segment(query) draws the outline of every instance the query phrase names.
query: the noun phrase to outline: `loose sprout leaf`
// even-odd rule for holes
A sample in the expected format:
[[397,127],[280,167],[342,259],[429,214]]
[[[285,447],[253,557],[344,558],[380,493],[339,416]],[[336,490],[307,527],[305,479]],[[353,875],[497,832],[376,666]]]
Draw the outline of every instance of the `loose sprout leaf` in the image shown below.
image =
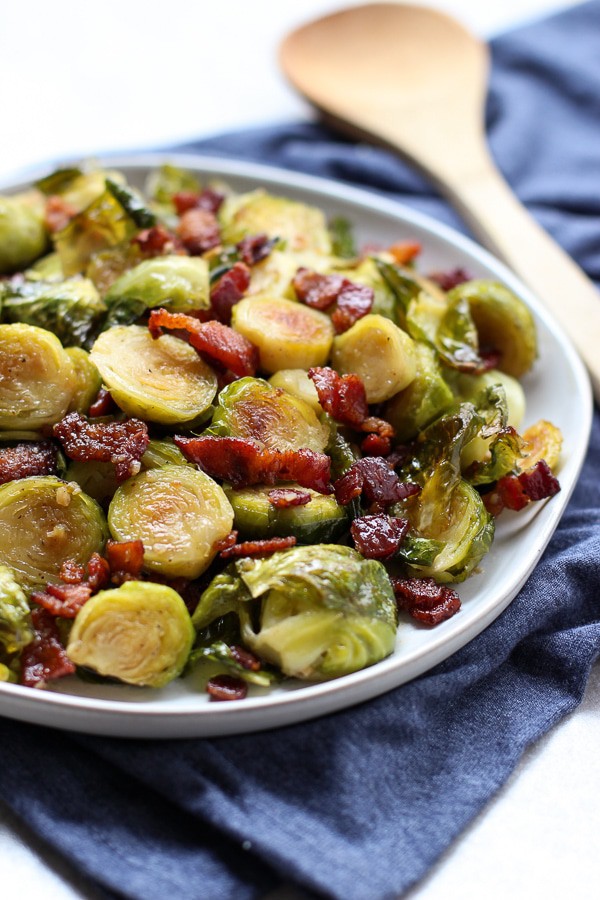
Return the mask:
[[257,671],[253,671],[243,666],[237,661],[231,648],[221,640],[208,645],[194,648],[191,653],[188,662],[189,669],[205,660],[221,663],[230,675],[234,675],[249,683],[268,688],[278,677],[272,671],[261,669]]
[[106,180],[106,186],[108,190],[120,204],[139,229],[149,228],[157,224],[157,216],[148,208],[139,194],[133,189],[127,185],[119,184],[108,178]]
[[62,194],[67,188],[71,187],[74,181],[83,175],[82,169],[77,167],[68,167],[56,170],[47,176],[38,180],[34,183],[36,188],[47,195]]
[[110,191],[106,190],[85,208],[71,219],[64,229],[55,235],[55,245],[60,257],[63,270],[66,276],[74,275],[84,271],[94,254],[123,243],[133,236],[137,229],[136,224],[123,207]]
[[345,259],[351,259],[357,257],[357,251],[352,224],[345,218],[341,216],[336,216],[329,223],[329,228],[332,244],[332,253],[336,256]]

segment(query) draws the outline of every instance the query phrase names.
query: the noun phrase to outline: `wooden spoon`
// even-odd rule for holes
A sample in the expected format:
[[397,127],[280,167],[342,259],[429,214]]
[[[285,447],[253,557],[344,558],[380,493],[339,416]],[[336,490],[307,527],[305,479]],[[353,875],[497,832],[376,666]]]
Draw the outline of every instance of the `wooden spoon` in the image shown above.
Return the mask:
[[280,51],[281,66],[293,86],[319,109],[329,122],[355,136],[382,144],[400,153],[428,176],[457,209],[479,239],[526,282],[568,333],[588,368],[596,398],[600,401],[600,295],[585,274],[521,205],[497,169],[487,149],[483,114],[487,88],[488,54],[486,46],[446,14],[425,7],[391,3],[375,3],[342,10],[301,27],[285,38]]

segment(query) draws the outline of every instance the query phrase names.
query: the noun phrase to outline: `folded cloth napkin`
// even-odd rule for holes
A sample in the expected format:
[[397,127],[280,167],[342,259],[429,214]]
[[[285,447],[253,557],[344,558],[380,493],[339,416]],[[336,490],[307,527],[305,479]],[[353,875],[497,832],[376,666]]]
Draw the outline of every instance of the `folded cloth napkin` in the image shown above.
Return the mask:
[[[600,421],[596,416],[590,450],[580,482],[547,552],[517,599],[486,631],[442,664],[415,681],[363,705],[318,720],[265,733],[220,739],[149,742],[81,737],[1,719],[0,795],[31,828],[111,896],[145,900],[259,897],[284,879],[320,896],[361,900],[396,897],[418,880],[506,780],[525,749],[578,704],[600,643],[597,595],[600,582]],[[600,203],[598,161],[600,157],[600,65],[596,37],[600,28],[600,3],[596,0],[494,40],[489,126],[494,154],[520,197],[593,278],[600,280]],[[314,125],[301,124],[225,136],[188,145],[184,149],[261,160],[367,186],[461,225],[420,178],[387,152],[346,142]]]

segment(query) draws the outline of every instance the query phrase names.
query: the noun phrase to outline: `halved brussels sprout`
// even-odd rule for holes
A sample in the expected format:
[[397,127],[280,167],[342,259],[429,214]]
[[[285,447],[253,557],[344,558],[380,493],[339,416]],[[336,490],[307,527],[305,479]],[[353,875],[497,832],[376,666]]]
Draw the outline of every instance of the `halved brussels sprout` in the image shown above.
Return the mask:
[[74,216],[66,226],[54,236],[55,247],[59,254],[64,274],[69,276],[84,272],[94,254],[123,243],[134,235],[138,228],[123,207],[107,189],[94,199],[91,203]]
[[216,554],[215,544],[230,532],[233,524],[233,511],[222,488],[206,474],[189,466],[168,464],[161,467],[147,470],[124,482],[115,493],[108,512],[109,527],[113,537],[120,541],[141,540],[144,545],[144,569],[169,577],[196,578],[206,569]]
[[303,267],[324,274],[330,271],[334,260],[328,256],[312,251],[305,251],[301,253],[295,253],[275,247],[270,254],[252,267],[250,285],[245,296],[260,295],[267,295],[273,297],[284,297],[295,301],[296,296],[292,285],[292,281],[299,268]]
[[207,309],[210,304],[208,263],[203,258],[178,255],[168,255],[142,261],[127,271],[112,284],[105,296],[105,301],[109,308],[108,324],[132,324],[144,310],[161,306],[172,312],[187,312],[198,309]]
[[394,427],[397,442],[404,443],[415,438],[418,433],[454,402],[454,396],[450,387],[443,377],[436,353],[431,347],[420,341],[415,341],[414,346],[416,361],[416,375],[412,382],[388,401],[384,407],[383,416]]
[[33,630],[31,625],[30,610],[25,594],[15,579],[11,570],[4,565],[0,565],[0,657],[6,661],[14,654],[19,653],[33,638]]
[[269,382],[272,386],[283,390],[308,404],[315,412],[318,415],[323,412],[315,386],[305,369],[281,369],[269,378]]
[[332,366],[342,374],[354,373],[360,377],[365,387],[368,404],[377,403],[388,400],[411,383],[416,373],[416,358],[413,340],[389,319],[379,315],[370,314],[361,318],[345,332],[337,336],[333,341]]
[[10,197],[0,197],[0,275],[10,273],[27,267],[45,252],[48,242],[48,237],[43,218],[43,205],[33,202],[30,195],[19,195]]
[[102,551],[107,535],[105,518],[98,504],[83,492],[77,484],[65,482],[53,476],[34,476],[13,481],[0,486],[0,554],[4,564],[10,568],[16,579],[26,591],[43,587],[49,582],[58,582],[61,565],[66,558],[85,565],[93,553]]
[[287,198],[272,196],[260,189],[248,194],[233,196],[226,199],[219,211],[223,242],[234,244],[247,235],[264,234],[284,241],[287,249],[295,252],[311,250],[324,254],[331,254],[332,250],[331,241],[325,217],[321,210]]
[[469,281],[456,287],[449,292],[448,298],[451,302],[460,299],[467,301],[478,332],[480,346],[489,346],[500,351],[501,357],[498,368],[518,379],[531,368],[537,355],[537,337],[534,319],[529,309],[521,299],[503,284],[484,279]]
[[40,281],[17,283],[5,289],[3,308],[3,317],[5,321],[13,323],[20,322],[44,328],[55,334],[64,345],[88,346],[98,333],[106,315],[106,305],[100,297],[93,282],[89,279],[77,276],[61,282],[48,282]]
[[45,426],[54,424],[64,416],[77,389],[77,378],[73,364],[57,337],[44,329],[29,325],[17,323],[0,325],[0,430],[13,433],[36,432]]
[[[504,425],[508,425],[515,429],[519,429],[525,414],[525,396],[522,386],[514,377],[498,370],[492,370],[476,377],[462,373],[455,381],[455,387],[459,396],[467,400],[472,400],[476,402],[482,391],[494,386],[498,386],[506,399],[507,416]],[[486,437],[478,436],[464,447],[461,456],[461,465],[464,470],[475,461],[480,462],[489,457],[490,443],[497,437],[494,435]]]
[[84,171],[80,168],[72,167],[57,170],[36,182],[36,187],[46,195],[60,195],[70,207],[78,213],[83,210],[104,193],[106,186],[106,179],[108,175],[116,182],[124,182],[123,176],[115,171],[108,171],[98,168],[94,168]]
[[351,548],[334,545],[313,545],[276,553],[265,559],[242,559],[236,563],[237,574],[253,598],[261,600],[259,629],[255,631],[245,604],[240,606],[243,639],[260,657],[278,666],[285,674],[303,679],[317,679],[337,677],[372,665],[391,653],[395,645],[397,618],[395,599],[386,570],[380,562],[365,559]]
[[146,450],[141,460],[142,468],[147,469],[158,468],[168,464],[183,465],[190,465],[181,451],[170,439],[150,439]]
[[69,482],[73,482],[80,486],[82,491],[106,509],[118,486],[114,465],[110,462],[94,461],[70,461],[65,474],[65,479]]
[[329,318],[323,313],[297,302],[278,297],[256,295],[242,300],[232,308],[232,326],[254,344],[259,350],[260,368],[270,374],[285,368],[307,368],[325,365],[330,352],[335,332]]
[[155,340],[146,327],[132,325],[113,327],[101,334],[93,346],[90,354],[114,400],[127,414],[163,424],[197,424],[210,407],[217,390],[217,377],[212,369],[189,344],[170,335],[164,335]]
[[557,427],[547,420],[540,420],[522,432],[525,456],[519,462],[519,468],[524,471],[530,469],[538,462],[543,459],[554,472],[559,466],[562,444],[562,433]]
[[305,447],[320,453],[326,447],[329,437],[329,429],[326,424],[320,421],[312,408],[302,400],[258,378],[246,377],[227,385],[220,393],[218,405],[207,433],[211,435],[236,437],[256,440],[273,450],[298,450]]
[[102,385],[102,380],[97,368],[91,360],[89,354],[83,349],[79,347],[67,347],[66,352],[73,363],[76,379],[76,387],[69,406],[69,411],[76,411],[82,414],[86,414],[97,395]]
[[101,675],[118,679],[128,684],[160,688],[181,674],[190,652],[195,634],[186,606],[177,592],[168,586],[149,582],[129,581],[114,589],[101,591],[87,601],[75,618],[66,649],[68,657],[77,665],[91,669]]
[[265,486],[237,489],[225,487],[225,492],[234,511],[234,527],[244,539],[261,539],[273,536],[295,536],[300,544],[310,544],[333,541],[342,533],[347,526],[346,510],[337,503],[334,496],[325,495],[309,489],[300,488],[295,484],[285,484],[278,487],[298,489],[310,494],[311,499],[307,504],[277,509],[269,500],[269,492],[273,490],[273,486]]

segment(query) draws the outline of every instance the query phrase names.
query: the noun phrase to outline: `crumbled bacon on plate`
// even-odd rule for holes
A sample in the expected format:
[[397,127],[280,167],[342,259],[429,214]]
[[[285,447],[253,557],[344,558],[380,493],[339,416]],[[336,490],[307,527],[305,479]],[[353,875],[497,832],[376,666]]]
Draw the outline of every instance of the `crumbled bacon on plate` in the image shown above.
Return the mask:
[[278,509],[283,509],[308,504],[311,500],[311,496],[310,492],[294,488],[281,488],[268,491],[268,499],[270,504]]
[[61,642],[55,619],[52,615],[42,608],[32,610],[31,616],[34,633],[34,638],[23,650],[21,656],[21,667],[20,684],[29,687],[44,687],[48,681],[75,673],[75,666],[69,659]]
[[219,321],[228,325],[231,320],[231,314],[233,306],[242,299],[250,283],[250,271],[246,262],[237,262],[234,266],[222,275],[211,288],[210,299],[213,311]]
[[389,559],[395,555],[405,537],[409,527],[408,521],[402,518],[381,514],[360,516],[352,522],[351,533],[357,550],[366,558],[382,560]]
[[71,619],[75,618],[79,611],[92,595],[92,588],[86,583],[69,583],[67,584],[48,584],[46,590],[34,592],[31,597],[32,601],[52,615]]
[[48,475],[57,474],[57,447],[49,441],[41,441],[39,442],[22,442],[13,447],[0,448],[0,485],[14,480],[31,476]]
[[137,246],[143,255],[148,258],[151,258],[171,253],[176,254],[185,254],[182,242],[177,236],[169,231],[162,225],[157,225],[142,230],[132,238],[131,243]]
[[545,460],[540,460],[532,468],[517,475],[510,474],[498,480],[494,488],[483,496],[484,505],[490,514],[497,516],[504,508],[516,511],[523,509],[529,502],[545,499],[553,496],[560,491],[560,483],[554,475]]
[[96,397],[88,409],[88,415],[93,418],[106,416],[115,412],[117,408],[109,391],[105,388],[101,386]]
[[109,540],[106,545],[105,554],[110,570],[112,584],[120,584],[128,580],[138,580],[142,572],[144,557],[144,548],[142,540],[120,541]]
[[242,700],[247,696],[248,687],[246,682],[242,679],[238,677],[226,674],[219,674],[209,679],[206,686],[207,691],[212,701],[219,701]]
[[385,460],[379,457],[365,457],[354,462],[348,470],[334,484],[335,497],[341,505],[345,505],[362,494],[367,501],[381,507],[385,507],[404,500],[419,493],[421,489],[419,485],[409,482],[401,482],[398,475],[388,464]]
[[305,448],[295,451],[278,451],[269,449],[250,439],[205,436],[196,438],[175,436],[174,441],[188,459],[197,464],[212,477],[226,481],[236,488],[259,484],[274,484],[278,481],[296,482],[302,487],[311,488],[321,493],[330,493],[330,459],[327,455]]
[[201,255],[219,244],[221,239],[219,225],[214,212],[199,207],[195,207],[185,211],[181,216],[177,228],[177,235],[190,255]]
[[338,334],[348,330],[356,321],[370,312],[374,301],[374,292],[371,287],[355,283],[337,274],[322,274],[300,267],[293,279],[292,284],[299,300],[310,307],[321,310],[327,309],[335,304],[336,307],[332,314],[332,322]]
[[265,539],[249,541],[234,544],[222,550],[219,554],[221,558],[226,560],[251,556],[254,557],[262,557],[278,551],[288,549],[296,545],[296,537],[290,536],[288,537],[273,537]]
[[201,191],[184,190],[173,195],[172,200],[178,215],[181,216],[189,210],[198,208],[209,211],[214,214],[218,211],[225,198],[224,194],[210,188],[206,188]]
[[314,367],[309,369],[308,373],[316,388],[320,403],[324,410],[339,423],[359,430],[369,413],[364,384],[356,374],[340,375],[334,370],[328,367]]
[[413,618],[427,625],[435,625],[451,617],[460,609],[461,601],[456,591],[446,585],[440,585],[432,578],[409,578],[405,579],[392,577],[391,580],[397,603],[399,609],[404,610]]
[[201,322],[191,316],[181,313],[170,313],[162,308],[150,311],[149,328],[153,338],[159,337],[165,330],[169,331],[184,332],[190,344],[211,363],[216,363],[240,377],[254,375],[258,365],[258,350],[247,339],[231,328],[217,321]]
[[269,256],[273,248],[277,242],[277,239],[270,238],[265,234],[259,234],[255,235],[248,235],[236,244],[236,248],[240,255],[242,261],[248,266],[252,266]]
[[133,418],[123,421],[91,422],[77,412],[71,412],[53,427],[53,435],[60,441],[67,456],[75,461],[99,461],[110,462],[114,465],[117,481],[121,482],[140,471],[140,461],[147,448],[149,437],[146,422]]

